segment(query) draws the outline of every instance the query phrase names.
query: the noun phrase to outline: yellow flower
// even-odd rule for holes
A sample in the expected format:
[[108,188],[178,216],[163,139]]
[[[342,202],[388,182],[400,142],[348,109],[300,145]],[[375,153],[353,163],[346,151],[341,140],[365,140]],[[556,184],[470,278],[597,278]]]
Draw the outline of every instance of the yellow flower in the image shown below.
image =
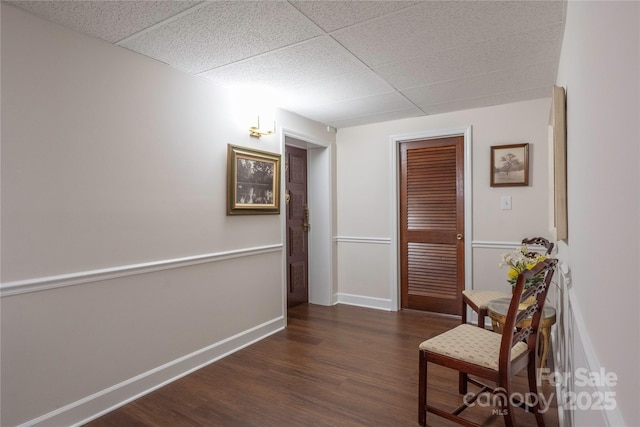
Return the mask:
[[[507,274],[507,281],[510,285],[515,286],[519,273],[523,271],[530,270],[541,261],[547,258],[545,255],[537,253],[530,253],[525,244],[517,250],[513,252],[503,254],[500,268],[505,266],[509,267]],[[537,276],[526,281],[525,288],[538,283],[543,279]]]

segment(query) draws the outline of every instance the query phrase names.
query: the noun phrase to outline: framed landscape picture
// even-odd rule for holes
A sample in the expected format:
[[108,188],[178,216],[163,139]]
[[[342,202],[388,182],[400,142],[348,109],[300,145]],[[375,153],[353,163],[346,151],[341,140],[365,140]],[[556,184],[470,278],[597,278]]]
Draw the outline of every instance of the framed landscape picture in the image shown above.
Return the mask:
[[491,146],[491,187],[524,186],[528,186],[529,182],[529,162],[528,155],[529,143],[515,144],[496,146]]
[[280,163],[281,155],[237,146],[228,144],[227,185],[227,215],[268,214],[280,214]]

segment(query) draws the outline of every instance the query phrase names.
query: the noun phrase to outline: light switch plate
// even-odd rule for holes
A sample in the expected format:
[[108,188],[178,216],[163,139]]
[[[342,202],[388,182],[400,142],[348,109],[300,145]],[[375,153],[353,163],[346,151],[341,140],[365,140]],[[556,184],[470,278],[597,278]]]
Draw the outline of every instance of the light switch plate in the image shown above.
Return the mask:
[[512,208],[512,201],[511,196],[502,196],[501,199],[501,209],[504,210],[511,210]]

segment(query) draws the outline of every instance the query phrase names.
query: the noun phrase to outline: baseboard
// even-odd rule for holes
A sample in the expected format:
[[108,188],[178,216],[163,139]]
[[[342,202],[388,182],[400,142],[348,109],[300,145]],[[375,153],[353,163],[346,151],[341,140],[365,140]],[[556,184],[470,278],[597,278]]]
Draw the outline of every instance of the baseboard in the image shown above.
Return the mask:
[[393,311],[396,309],[392,307],[392,301],[389,299],[378,298],[365,296],[341,293],[336,294],[337,299],[337,303],[342,304],[357,306],[376,309],[388,311]]
[[284,329],[285,325],[285,318],[281,316],[223,340],[115,385],[20,425],[19,427],[36,426],[79,426],[99,417],[182,377]]

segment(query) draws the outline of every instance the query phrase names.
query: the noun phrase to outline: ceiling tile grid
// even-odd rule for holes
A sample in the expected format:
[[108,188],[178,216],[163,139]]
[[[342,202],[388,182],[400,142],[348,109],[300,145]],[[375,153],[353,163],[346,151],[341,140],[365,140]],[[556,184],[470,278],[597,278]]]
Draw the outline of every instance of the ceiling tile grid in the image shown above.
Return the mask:
[[224,86],[265,87],[273,91],[277,106],[335,127],[349,126],[485,106],[549,96],[555,78],[564,28],[566,0],[530,1],[219,1],[15,1],[5,2],[72,29],[110,42]]

